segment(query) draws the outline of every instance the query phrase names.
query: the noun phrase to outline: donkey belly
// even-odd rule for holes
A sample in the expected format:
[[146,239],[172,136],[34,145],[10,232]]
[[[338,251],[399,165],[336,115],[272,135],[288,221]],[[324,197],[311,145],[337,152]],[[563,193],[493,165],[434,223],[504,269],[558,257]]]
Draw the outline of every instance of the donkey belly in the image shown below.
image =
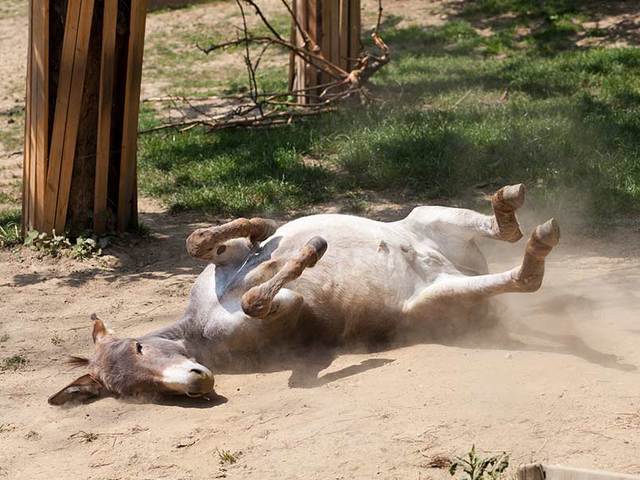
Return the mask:
[[392,332],[403,320],[403,305],[413,294],[435,281],[438,275],[446,271],[453,273],[456,269],[427,241],[417,242],[415,236],[398,224],[389,224],[345,215],[319,215],[298,220],[285,225],[275,233],[273,237],[281,236],[280,246],[273,256],[288,256],[316,234],[327,240],[328,248],[321,260],[288,287],[305,297],[305,307],[299,326],[303,329],[307,326],[313,335],[327,336],[332,339],[358,339],[381,338]]

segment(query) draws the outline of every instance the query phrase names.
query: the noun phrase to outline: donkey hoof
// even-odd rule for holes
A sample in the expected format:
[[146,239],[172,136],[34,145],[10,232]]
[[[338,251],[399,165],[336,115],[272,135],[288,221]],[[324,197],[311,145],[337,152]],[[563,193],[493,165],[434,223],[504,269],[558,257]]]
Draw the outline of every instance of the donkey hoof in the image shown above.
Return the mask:
[[277,225],[275,221],[269,219],[257,218],[251,218],[249,221],[251,226],[250,231],[251,229],[250,240],[252,243],[259,242],[265,240],[271,236],[277,230]]
[[560,230],[559,226],[557,222],[554,218],[552,218],[545,223],[538,226],[535,231],[535,235],[538,240],[544,244],[549,247],[554,247],[559,243],[560,237]]
[[502,202],[503,202],[510,207],[515,210],[521,207],[524,203],[526,190],[525,185],[521,183],[521,184],[512,185],[506,186],[500,189],[496,194],[497,196],[501,197]]
[[309,249],[307,264],[308,269],[309,268],[313,267],[322,256],[323,256],[327,249],[327,241],[323,238],[319,236],[315,236],[307,242],[306,246],[304,247]]

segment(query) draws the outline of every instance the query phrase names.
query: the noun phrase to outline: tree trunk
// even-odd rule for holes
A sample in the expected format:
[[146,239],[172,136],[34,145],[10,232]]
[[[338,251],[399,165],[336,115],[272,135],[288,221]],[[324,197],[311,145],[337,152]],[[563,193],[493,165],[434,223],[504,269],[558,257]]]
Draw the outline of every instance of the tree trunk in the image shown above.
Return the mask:
[[93,228],[98,234],[117,228],[122,231],[135,228],[137,220],[135,167],[137,126],[146,0],[30,0],[30,38],[26,103],[23,198],[23,228],[25,232],[32,229],[48,233],[66,231],[73,235]]

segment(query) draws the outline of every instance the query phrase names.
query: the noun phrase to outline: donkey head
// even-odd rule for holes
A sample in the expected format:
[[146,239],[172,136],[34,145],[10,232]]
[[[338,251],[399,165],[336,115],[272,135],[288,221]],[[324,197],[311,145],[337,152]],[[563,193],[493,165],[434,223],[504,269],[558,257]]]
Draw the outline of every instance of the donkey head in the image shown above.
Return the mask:
[[192,396],[201,396],[213,391],[214,381],[212,373],[204,366],[194,361],[188,353],[182,341],[153,336],[148,336],[137,339],[130,338],[120,339],[111,334],[100,319],[92,314],[95,351],[91,358],[72,357],[70,363],[87,368],[89,372],[81,376],[48,399],[51,405],[60,405],[72,401],[84,401],[90,398],[109,395],[124,396],[146,393],[171,393]]

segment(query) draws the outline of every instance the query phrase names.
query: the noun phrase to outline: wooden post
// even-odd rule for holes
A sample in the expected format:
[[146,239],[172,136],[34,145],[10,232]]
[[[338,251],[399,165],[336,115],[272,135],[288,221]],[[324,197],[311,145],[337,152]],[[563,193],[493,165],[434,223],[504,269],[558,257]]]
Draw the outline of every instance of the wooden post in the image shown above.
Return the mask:
[[[361,43],[360,39],[361,29],[360,0],[294,0],[294,10],[298,22],[317,46],[324,57],[336,65],[348,71],[354,67],[361,52]],[[295,60],[290,61],[289,81],[290,87],[293,91],[306,89],[313,89],[306,97],[298,97],[298,103],[313,103],[322,89],[314,90],[314,87],[330,82],[331,77],[325,73],[321,73],[313,66],[296,56]],[[304,46],[304,38],[294,25],[292,28],[291,41],[298,46]]]
[[140,87],[143,55],[146,9],[147,0],[132,0],[130,19],[130,33],[129,38],[123,131],[119,185],[118,211],[117,229],[121,231],[137,227],[137,188],[136,175],[137,131],[139,108]]
[[117,0],[104,0],[102,39],[102,50],[100,70],[100,85],[98,115],[97,147],[93,214],[94,226],[94,231],[100,235],[106,231],[107,211],[110,147],[111,135],[111,119],[113,98],[115,67],[115,57],[117,14]]
[[23,231],[34,225],[40,225],[43,219],[44,211],[44,197],[48,159],[48,145],[49,113],[48,104],[49,82],[48,72],[49,66],[49,3],[35,0],[31,0],[29,6],[30,25],[29,30],[29,47],[27,76],[24,155],[23,192]]
[[23,189],[23,228],[25,232],[33,229],[48,233],[69,231],[72,235],[93,228],[99,233],[114,229],[125,230],[137,225],[136,186],[136,146],[142,60],[147,0],[30,0],[29,48],[27,76]]
[[58,89],[55,110],[45,197],[45,211],[42,225],[45,232],[55,231],[61,234],[65,230],[67,211],[80,117],[80,110],[83,94],[93,10],[94,0],[70,0],[68,4]]

